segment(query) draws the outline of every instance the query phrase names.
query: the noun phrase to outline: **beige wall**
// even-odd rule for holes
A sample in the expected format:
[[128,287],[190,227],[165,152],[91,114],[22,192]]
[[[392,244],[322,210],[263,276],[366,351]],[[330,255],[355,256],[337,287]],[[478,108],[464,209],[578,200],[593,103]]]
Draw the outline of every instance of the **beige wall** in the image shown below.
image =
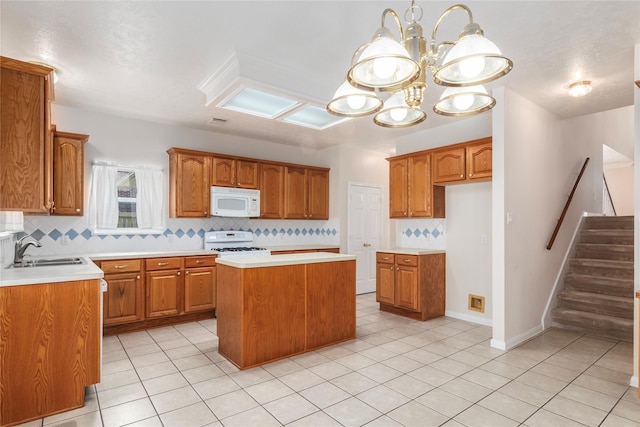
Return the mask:
[[634,213],[634,165],[622,167],[605,168],[604,173],[610,193],[614,207],[618,216],[632,216]]

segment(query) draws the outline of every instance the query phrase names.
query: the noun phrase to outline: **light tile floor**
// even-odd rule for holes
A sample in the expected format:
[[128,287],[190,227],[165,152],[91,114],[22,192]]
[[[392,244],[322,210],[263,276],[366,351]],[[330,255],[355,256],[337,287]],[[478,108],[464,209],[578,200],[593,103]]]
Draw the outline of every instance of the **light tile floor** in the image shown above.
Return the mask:
[[374,294],[357,296],[357,338],[351,341],[241,372],[217,353],[216,319],[104,338],[102,383],[88,389],[85,407],[22,425],[71,427],[116,426],[304,426],[519,426],[640,426],[640,404],[636,389],[628,386],[632,370],[632,344],[593,338],[553,328],[507,353],[490,347],[491,328],[444,317],[422,323],[380,312]]

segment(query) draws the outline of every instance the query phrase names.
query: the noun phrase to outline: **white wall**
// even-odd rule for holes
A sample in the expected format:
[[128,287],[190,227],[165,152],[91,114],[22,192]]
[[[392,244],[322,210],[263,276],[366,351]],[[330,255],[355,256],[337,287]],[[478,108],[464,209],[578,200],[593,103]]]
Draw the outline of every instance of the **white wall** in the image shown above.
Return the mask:
[[634,120],[634,108],[632,105],[582,117],[588,120],[593,133],[592,137],[597,140],[601,141],[616,151],[631,159],[634,159],[634,147],[633,140],[634,132],[633,128]]
[[[640,292],[640,185],[635,185],[634,220],[634,287],[636,292]],[[634,335],[635,344],[634,347],[634,375],[631,382],[635,387],[639,387],[640,343],[638,342],[640,339],[640,299],[636,297],[635,308]],[[634,115],[633,122],[634,134],[633,138],[634,142],[634,161],[636,165],[640,163],[640,88],[636,87],[634,90]],[[634,81],[640,81],[640,43],[634,48]],[[634,183],[640,183],[640,168],[635,168]]]
[[632,216],[634,212],[634,165],[629,166],[604,168],[604,172],[612,201],[616,211],[616,215],[621,216]]
[[[493,131],[494,169],[492,194],[493,198],[493,258],[494,333],[492,345],[501,348],[510,348],[541,331],[541,317],[572,233],[583,211],[601,212],[602,142],[598,142],[592,129],[579,128],[581,120],[561,122],[557,117],[510,90],[499,88],[493,91],[499,107],[494,113]],[[591,161],[585,173],[552,249],[545,249],[585,157],[590,157]],[[506,224],[507,214],[512,217],[512,223]]]
[[[491,266],[492,262],[491,221],[492,216],[491,195],[491,182],[478,183],[448,186],[446,190],[446,207],[447,211],[446,228],[446,258],[447,262],[446,275],[447,282],[446,305],[446,315],[482,324],[491,325],[493,308],[492,293],[492,275]],[[485,296],[485,311],[482,313],[468,309],[468,294]]]

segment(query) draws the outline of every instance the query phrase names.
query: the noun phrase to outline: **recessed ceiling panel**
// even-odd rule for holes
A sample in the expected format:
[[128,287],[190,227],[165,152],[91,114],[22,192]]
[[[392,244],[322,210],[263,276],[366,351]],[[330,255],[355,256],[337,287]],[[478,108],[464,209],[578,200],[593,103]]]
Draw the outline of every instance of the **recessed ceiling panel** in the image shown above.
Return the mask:
[[245,87],[220,105],[220,107],[258,116],[272,119],[285,113],[299,104],[296,100],[254,89]]
[[320,130],[336,125],[349,119],[345,118],[337,117],[328,113],[325,109],[311,105],[307,105],[286,116],[282,120],[288,123]]

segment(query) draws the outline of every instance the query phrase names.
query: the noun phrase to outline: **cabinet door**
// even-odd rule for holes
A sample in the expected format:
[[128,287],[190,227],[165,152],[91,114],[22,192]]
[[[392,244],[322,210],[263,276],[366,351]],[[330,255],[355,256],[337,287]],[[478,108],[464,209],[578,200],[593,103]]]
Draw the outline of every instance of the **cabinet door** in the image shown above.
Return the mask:
[[[378,262],[377,264],[376,285],[376,301],[382,303],[393,305],[395,304],[395,268],[394,264],[390,264]],[[394,259],[392,255],[390,259]]]
[[128,273],[105,274],[104,278],[107,282],[108,288],[103,297],[103,313],[104,325],[109,325],[127,323],[144,319],[144,298],[143,285],[139,272],[130,272]]
[[467,163],[467,178],[470,180],[477,180],[490,179],[492,176],[492,141],[466,147]]
[[236,160],[236,175],[235,186],[242,188],[257,189],[259,188],[258,173],[258,163],[250,161],[242,160]]
[[313,219],[329,219],[329,172],[312,169],[308,170],[309,192],[309,205],[308,218]]
[[51,209],[53,214],[58,215],[74,215],[83,216],[84,186],[84,143],[88,140],[88,135],[55,133],[53,143],[53,205]]
[[402,218],[408,216],[408,188],[407,181],[408,177],[407,162],[407,158],[390,160],[389,167],[390,167],[389,174],[389,190],[390,194],[389,199],[389,216],[392,218]]
[[146,316],[149,318],[175,315],[183,313],[182,305],[183,285],[181,273],[179,270],[163,270],[147,272],[146,277],[147,302],[146,307]]
[[465,178],[465,147],[459,147],[457,148],[440,151],[433,153],[433,183],[443,183],[459,181],[463,181]]
[[260,181],[261,203],[261,218],[272,218],[279,219],[283,218],[284,212],[284,181],[283,177],[284,173],[284,169],[282,165],[264,163],[260,165]]
[[210,158],[206,156],[183,154],[174,154],[176,163],[175,168],[175,177],[169,178],[174,181],[171,194],[170,201],[175,203],[174,209],[171,209],[172,216],[183,217],[198,217],[203,218],[209,216],[209,201],[210,187],[209,183],[210,171]]
[[236,175],[236,164],[235,160],[227,158],[220,158],[214,157],[212,160],[212,172],[211,185],[216,186],[235,187]]
[[203,310],[212,309],[216,308],[216,267],[203,267],[201,268],[193,268],[185,270],[185,313]]
[[[28,213],[48,213],[50,177],[51,148],[51,139],[48,118],[49,101],[47,96],[48,90],[48,82],[44,75],[6,68],[17,62],[3,57],[0,72],[1,114],[0,141],[0,210],[18,210]],[[43,68],[28,64],[24,65],[36,69]]]
[[395,306],[414,311],[420,311],[419,302],[419,293],[417,268],[404,265],[398,265],[396,268]]
[[431,157],[428,153],[416,156],[413,156],[408,159],[408,217],[433,217],[433,198],[431,180]]
[[302,168],[285,166],[284,178],[285,182],[284,187],[284,218],[291,219],[303,219],[308,217],[307,201],[308,199],[308,177],[306,168]]

